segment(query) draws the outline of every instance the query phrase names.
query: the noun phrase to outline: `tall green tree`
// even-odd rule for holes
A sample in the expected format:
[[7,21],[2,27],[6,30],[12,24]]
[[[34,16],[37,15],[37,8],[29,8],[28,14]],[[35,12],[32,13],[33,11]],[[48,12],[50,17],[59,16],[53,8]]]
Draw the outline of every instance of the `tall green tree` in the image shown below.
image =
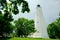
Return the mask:
[[[23,5],[22,6],[22,11],[20,11],[24,13],[25,11],[29,12],[30,10],[28,4],[28,2],[24,0],[0,0],[0,36],[3,36],[5,34],[10,34],[11,33],[13,28],[11,22],[13,21],[12,14],[16,14],[15,15],[19,13],[18,5],[19,6]],[[11,32],[10,33],[10,31],[11,31]]]
[[17,29],[16,28],[16,32],[18,36],[19,37],[26,37],[32,33],[36,32],[35,31],[34,22],[34,20],[30,20],[23,18],[19,18],[19,19],[15,21],[15,25]]

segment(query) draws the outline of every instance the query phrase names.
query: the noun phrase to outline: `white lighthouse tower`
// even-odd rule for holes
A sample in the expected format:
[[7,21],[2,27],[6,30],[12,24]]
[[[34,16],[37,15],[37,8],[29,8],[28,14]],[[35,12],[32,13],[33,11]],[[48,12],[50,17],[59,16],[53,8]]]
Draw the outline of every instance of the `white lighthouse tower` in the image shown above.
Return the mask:
[[48,38],[47,29],[44,17],[42,11],[42,7],[41,9],[40,5],[37,5],[35,15],[35,27],[37,31],[34,33],[33,37],[44,38]]

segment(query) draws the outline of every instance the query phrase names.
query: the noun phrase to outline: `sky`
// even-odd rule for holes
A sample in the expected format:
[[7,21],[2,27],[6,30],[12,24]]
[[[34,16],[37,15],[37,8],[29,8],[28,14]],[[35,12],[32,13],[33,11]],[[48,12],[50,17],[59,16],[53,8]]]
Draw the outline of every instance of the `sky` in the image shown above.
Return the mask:
[[[48,24],[52,22],[57,19],[58,16],[60,11],[60,0],[25,0],[28,2],[30,10],[30,13],[24,12],[26,13],[22,13],[20,12],[19,14],[15,15],[13,15],[13,18],[16,20],[21,17],[23,17],[29,19],[34,19],[35,17],[35,13],[36,7],[39,3],[42,9],[43,14],[46,22],[46,24]],[[21,7],[19,7],[19,10],[21,10]]]

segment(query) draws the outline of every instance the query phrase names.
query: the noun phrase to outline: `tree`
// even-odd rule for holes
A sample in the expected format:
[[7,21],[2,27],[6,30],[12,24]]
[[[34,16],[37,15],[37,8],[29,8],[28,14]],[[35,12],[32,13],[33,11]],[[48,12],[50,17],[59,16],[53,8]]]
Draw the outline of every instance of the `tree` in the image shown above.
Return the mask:
[[26,37],[32,33],[36,32],[35,31],[34,22],[33,20],[29,20],[24,18],[20,18],[14,22],[17,29],[16,28],[16,32],[19,38],[20,37]]
[[[22,11],[20,11],[24,13],[25,11],[29,12],[30,11],[27,1],[23,0],[0,0],[0,36],[3,36],[5,34],[9,34],[14,31],[12,31],[13,28],[11,22],[13,21],[12,14],[16,14],[15,15],[19,13],[19,11],[18,6],[22,5]],[[10,33],[10,31],[11,31],[11,32]]]
[[52,38],[60,38],[60,18],[58,18],[58,19],[50,24],[49,24],[47,29],[49,37]]

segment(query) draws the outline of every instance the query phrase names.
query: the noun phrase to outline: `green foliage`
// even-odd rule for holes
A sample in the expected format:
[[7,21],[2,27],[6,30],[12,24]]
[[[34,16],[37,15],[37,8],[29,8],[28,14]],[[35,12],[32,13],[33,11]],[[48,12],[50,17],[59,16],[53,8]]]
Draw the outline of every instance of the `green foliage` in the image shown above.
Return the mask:
[[[16,14],[15,15],[19,13],[18,5],[19,6],[22,4],[23,5],[22,10],[23,14],[25,11],[29,12],[30,10],[28,6],[28,3],[24,0],[8,0],[10,1],[4,0],[0,0],[0,36],[4,37],[2,36],[9,34],[11,34],[13,32],[14,26],[10,23],[13,21],[12,14]],[[25,8],[26,5],[27,8]],[[27,11],[27,9],[28,9],[28,10]]]
[[15,21],[15,25],[17,29],[16,28],[16,32],[18,36],[19,37],[26,37],[30,34],[35,32],[34,21],[33,20],[29,20],[24,18],[19,18],[19,19]]
[[47,29],[49,37],[52,38],[60,38],[60,18],[57,19],[57,20],[50,24],[49,24]]
[[[28,2],[24,0],[14,0],[14,1],[13,0],[9,0],[9,2],[7,2],[7,0],[2,0],[0,1],[0,5],[2,8],[0,8],[1,10],[5,10],[5,9],[8,10],[8,12],[13,13],[13,14],[18,14],[19,12],[18,6],[20,6],[22,4],[22,11],[24,13],[26,11],[29,12],[31,10],[29,9]],[[9,3],[9,2],[11,2]]]

